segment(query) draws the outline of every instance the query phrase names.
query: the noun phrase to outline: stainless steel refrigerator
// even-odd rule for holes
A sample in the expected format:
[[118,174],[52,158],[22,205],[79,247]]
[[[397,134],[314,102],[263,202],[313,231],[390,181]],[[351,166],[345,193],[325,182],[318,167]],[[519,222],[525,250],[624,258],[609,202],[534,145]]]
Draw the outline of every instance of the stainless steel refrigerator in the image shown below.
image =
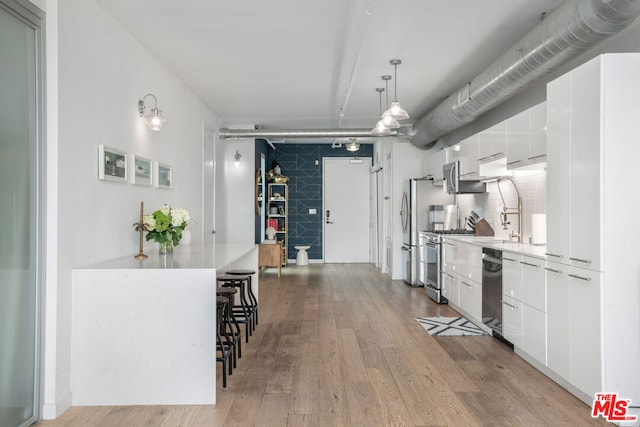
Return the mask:
[[446,205],[454,203],[454,196],[447,194],[440,185],[434,186],[432,180],[416,178],[404,181],[401,208],[401,219],[403,234],[402,252],[403,256],[403,279],[412,286],[420,286],[418,280],[419,256],[420,252],[419,243],[419,232],[427,230],[429,222],[428,213],[430,205]]

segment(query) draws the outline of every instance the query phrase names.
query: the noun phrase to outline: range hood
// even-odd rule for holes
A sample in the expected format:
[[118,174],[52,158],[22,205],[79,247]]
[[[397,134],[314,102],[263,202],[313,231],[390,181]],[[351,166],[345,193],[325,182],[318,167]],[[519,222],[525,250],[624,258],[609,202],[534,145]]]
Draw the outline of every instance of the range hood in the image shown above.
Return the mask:
[[478,180],[460,180],[460,162],[456,161],[443,165],[443,174],[447,193],[452,194],[465,194],[482,193],[486,192],[486,184]]

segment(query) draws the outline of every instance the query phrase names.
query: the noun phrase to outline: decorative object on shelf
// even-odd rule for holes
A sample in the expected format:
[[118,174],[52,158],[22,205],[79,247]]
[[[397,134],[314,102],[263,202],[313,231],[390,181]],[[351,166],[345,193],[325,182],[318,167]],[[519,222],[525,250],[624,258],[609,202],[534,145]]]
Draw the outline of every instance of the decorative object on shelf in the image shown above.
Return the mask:
[[281,184],[288,182],[289,178],[285,176],[281,175],[281,168],[279,163],[276,159],[272,163],[272,169],[267,172],[267,177],[268,181]]
[[139,253],[133,257],[142,260],[149,257],[143,252],[143,236],[144,232],[148,230],[147,225],[144,221],[144,204],[142,201],[140,204],[140,217],[139,222],[133,224],[135,231],[139,233]]
[[[162,111],[157,108],[157,98],[152,94],[146,94],[143,98],[138,101],[138,109],[140,117],[142,117],[145,123],[151,130],[155,131],[159,131],[167,120],[162,113]],[[148,97],[152,97],[154,101],[154,107],[147,111],[147,107],[144,100]]]
[[276,231],[275,228],[271,227],[267,227],[265,233],[266,234],[268,239],[270,240],[274,240],[276,235]]
[[127,182],[127,153],[123,151],[100,144],[98,147],[98,155],[99,159],[98,170],[98,178],[101,180],[106,180],[120,182]]
[[281,167],[278,161],[276,160],[275,159],[272,163],[272,167],[274,174],[279,175],[281,175]]
[[161,209],[155,211],[153,214],[144,216],[144,222],[147,227],[146,241],[153,240],[160,244],[160,253],[165,254],[173,252],[173,248],[178,245],[182,237],[182,234],[190,218],[189,211],[179,208],[174,208],[168,205],[164,205]]

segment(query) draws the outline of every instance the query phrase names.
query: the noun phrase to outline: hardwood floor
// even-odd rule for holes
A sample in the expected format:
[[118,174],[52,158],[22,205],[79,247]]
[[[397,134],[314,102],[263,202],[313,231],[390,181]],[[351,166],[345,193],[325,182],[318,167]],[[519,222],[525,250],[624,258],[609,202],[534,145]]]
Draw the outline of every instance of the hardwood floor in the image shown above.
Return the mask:
[[279,279],[274,270],[267,270],[260,280],[260,323],[249,343],[243,346],[243,356],[224,390],[218,380],[218,405],[207,406],[73,407],[56,420],[39,422],[39,426],[301,426],[451,426],[474,425],[572,426],[609,425],[601,419],[591,419],[590,408],[515,355],[507,346],[491,337],[432,337],[413,319],[417,316],[456,316],[452,309],[432,303],[421,288],[412,288],[400,281],[392,281],[369,264],[312,264],[307,267],[287,267]]

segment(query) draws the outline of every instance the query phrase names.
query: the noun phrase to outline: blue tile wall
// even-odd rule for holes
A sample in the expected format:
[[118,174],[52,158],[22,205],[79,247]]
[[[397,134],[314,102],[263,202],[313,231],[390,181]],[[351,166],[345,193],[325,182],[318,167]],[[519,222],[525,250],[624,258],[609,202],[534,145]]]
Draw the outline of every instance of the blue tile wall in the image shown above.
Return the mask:
[[[322,157],[353,157],[353,153],[347,152],[344,147],[333,149],[329,144],[278,144],[276,150],[269,153],[267,160],[269,169],[273,160],[277,160],[281,165],[282,175],[289,176],[289,242],[288,247],[290,259],[295,259],[296,251],[293,246],[302,245],[310,245],[309,259],[322,259],[322,223],[323,219],[322,204]],[[373,157],[373,144],[361,144],[357,155],[361,157]],[[311,215],[307,212],[311,208],[316,208],[317,215]],[[318,159],[318,166],[314,163]]]

